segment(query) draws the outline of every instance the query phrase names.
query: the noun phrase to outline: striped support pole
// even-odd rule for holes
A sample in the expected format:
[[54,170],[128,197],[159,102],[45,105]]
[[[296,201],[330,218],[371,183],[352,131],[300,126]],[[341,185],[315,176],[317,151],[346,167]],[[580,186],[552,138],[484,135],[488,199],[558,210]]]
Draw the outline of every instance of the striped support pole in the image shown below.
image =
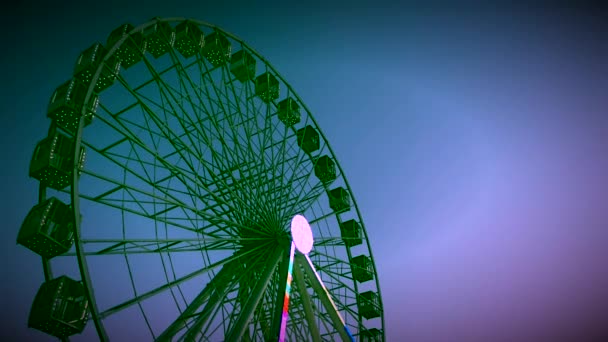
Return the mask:
[[288,318],[288,310],[290,293],[292,280],[293,279],[292,274],[294,258],[295,250],[295,243],[292,241],[291,245],[289,262],[287,278],[287,284],[286,284],[284,300],[281,322],[279,338],[279,342],[284,342],[286,333],[286,326]]

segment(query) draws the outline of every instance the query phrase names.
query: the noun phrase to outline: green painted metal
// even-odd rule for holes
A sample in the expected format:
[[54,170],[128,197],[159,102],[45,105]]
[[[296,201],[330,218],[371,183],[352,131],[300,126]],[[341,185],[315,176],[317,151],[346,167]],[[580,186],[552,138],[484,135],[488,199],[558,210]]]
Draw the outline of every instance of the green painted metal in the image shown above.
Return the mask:
[[312,125],[308,125],[302,128],[297,131],[298,144],[305,152],[309,154],[316,151],[320,148],[320,137],[318,132]]
[[350,196],[348,192],[345,188],[341,187],[337,187],[328,191],[329,204],[330,208],[337,212],[343,212],[349,209],[351,204],[350,201]]
[[280,88],[278,79],[272,74],[268,72],[256,77],[255,88],[255,92],[258,97],[263,101],[267,103],[273,100],[276,100],[279,96],[279,88]]
[[318,276],[305,256],[300,254],[295,257],[299,267],[302,267],[310,280],[311,287],[313,288],[326,310],[326,311],[343,342],[350,342],[351,338],[345,330],[343,321],[339,314],[338,310],[330,296],[330,295],[325,289],[323,284],[318,280]]
[[73,244],[73,213],[70,207],[53,196],[43,202],[33,207],[28,214],[22,225],[17,238],[17,242],[48,260],[69,251]]
[[255,77],[256,67],[256,60],[250,53],[243,49],[238,51],[232,55],[231,60],[230,71],[240,82],[244,82],[252,79]]
[[366,255],[360,255],[355,257],[351,258],[351,265],[353,269],[353,278],[359,282],[365,282],[373,279],[373,275],[372,262],[370,257]]
[[231,44],[225,36],[219,32],[214,32],[205,38],[205,44],[202,50],[202,52],[205,57],[212,65],[216,67],[222,65],[226,63],[230,60],[231,54]]
[[203,46],[205,42],[203,33],[198,26],[194,23],[186,20],[180,23],[175,27],[176,35],[175,43],[174,45],[176,50],[180,52],[181,55],[187,58],[191,57],[198,53]]
[[364,342],[380,342],[384,340],[383,337],[383,331],[377,328],[370,328],[372,329],[367,329],[361,332],[360,337],[361,335],[361,341]]
[[360,223],[353,219],[340,223],[341,236],[344,241],[344,243],[349,247],[360,245],[362,242],[362,231]]
[[146,43],[142,32],[138,31],[132,32],[134,30],[134,26],[128,23],[120,26],[113,31],[109,36],[107,42],[107,47],[112,47],[116,44],[120,44],[114,54],[120,62],[120,67],[127,69],[134,65],[142,60],[144,51],[146,50]]
[[[310,256],[327,279],[327,286],[349,328],[357,336],[369,331],[383,338],[384,327],[378,281],[367,234],[344,173],[310,111],[281,75],[258,53],[235,36],[215,26],[192,19],[156,18],[140,26],[122,24],[111,32],[105,46],[96,43],[84,51],[77,60],[72,80],[59,87],[51,98],[46,115],[52,120],[48,136],[35,150],[29,174],[40,181],[39,204],[54,194],[60,194],[74,216],[73,232],[74,244],[69,250],[56,250],[42,260],[46,281],[53,279],[51,263],[63,257],[77,263],[91,320],[100,341],[117,336],[105,326],[105,320],[130,308],[138,309],[154,339],[156,331],[164,331],[158,339],[205,337],[215,341],[238,336],[247,342],[273,338],[285,282],[271,254],[289,242],[288,221],[296,214],[306,215],[315,233],[315,246]],[[331,315],[319,308],[324,299],[318,295],[309,296],[296,270],[288,337],[295,340],[340,338]],[[132,297],[101,310],[96,294],[99,284],[89,275],[90,259],[123,256],[123,267],[129,273]],[[134,238],[119,235],[107,238],[79,213],[84,206],[88,210],[104,210],[124,219],[117,224],[124,233],[137,229],[123,217],[140,220],[145,226],[172,234]],[[135,256],[161,259],[166,283],[139,291],[131,261]],[[149,310],[142,302],[169,294],[180,312],[160,330],[152,328]],[[365,317],[360,313],[359,284],[362,280],[374,292],[379,315]],[[197,252],[203,266],[181,275],[175,275],[177,255]],[[181,287],[205,277],[193,299],[186,300]],[[352,256],[352,249],[366,256],[365,262]]]
[[334,161],[328,155],[323,155],[316,160],[314,169],[315,175],[321,182],[327,185],[334,181],[337,177],[337,172]]
[[89,302],[84,295],[85,290],[82,283],[65,276],[62,276],[55,279],[49,280],[43,283],[36,294],[28,320],[28,326],[42,331],[59,338],[64,338],[82,332],[86,324],[88,311]]
[[[76,79],[72,79],[56,89],[51,98],[47,111],[47,117],[63,129],[72,134],[76,133],[80,119],[85,96],[86,96],[87,86],[83,83]],[[87,105],[84,116],[84,125],[87,126],[91,123],[98,105],[98,97],[93,95]]]
[[[213,296],[210,306],[214,308],[222,297],[217,295],[218,288],[222,290],[226,287],[226,283],[232,279],[232,271],[234,268],[234,260],[222,267],[220,271],[205,287],[180,315],[172,324],[163,331],[156,340],[159,341],[171,341],[175,336],[186,324],[188,319],[194,315],[200,306],[209,300],[209,298]],[[197,319],[197,324],[189,331],[197,332],[196,327],[204,325],[205,322],[208,317],[211,310],[207,307],[199,314],[199,318],[203,317],[206,319]]]
[[[84,149],[80,151],[77,158],[72,157],[72,151],[74,148],[74,140],[63,134],[58,132],[54,132],[38,143],[32,157],[29,170],[29,176],[38,180],[46,186],[58,190],[64,189],[70,184],[74,169],[81,170],[84,165],[85,153]],[[78,161],[75,164],[74,160]]]
[[231,341],[240,341],[253,316],[253,312],[259,304],[269,284],[277,265],[285,251],[284,249],[277,246],[272,254],[267,258],[267,262],[263,269],[263,271],[257,281],[256,287],[252,290],[251,297],[248,298],[230,332],[226,337],[226,340]]
[[302,300],[302,304],[305,315],[305,317],[310,334],[310,336],[313,342],[319,342],[322,340],[319,331],[319,329],[315,320],[315,315],[311,304],[312,302],[307,290],[307,286],[305,280],[304,275],[301,269],[301,265],[299,262],[294,265],[294,281],[296,290],[298,291]]
[[378,293],[371,291],[365,291],[367,292],[360,293],[358,299],[360,304],[359,304],[361,315],[367,319],[375,318],[381,316],[381,306]]
[[287,126],[293,126],[301,121],[301,117],[300,108],[296,101],[293,98],[289,97],[278,103],[277,114],[278,118]]

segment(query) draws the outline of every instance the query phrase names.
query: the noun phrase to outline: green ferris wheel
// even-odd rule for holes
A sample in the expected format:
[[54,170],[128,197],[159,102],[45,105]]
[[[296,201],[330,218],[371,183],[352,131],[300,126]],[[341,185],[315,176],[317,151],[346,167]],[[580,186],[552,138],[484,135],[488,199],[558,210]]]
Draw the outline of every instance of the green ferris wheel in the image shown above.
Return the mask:
[[[102,340],[143,339],[147,340],[228,341],[276,340],[280,337],[290,341],[331,340],[384,341],[384,319],[377,273],[365,227],[345,175],[309,109],[282,76],[258,53],[235,36],[211,24],[184,18],[155,18],[139,26],[125,24],[112,31],[105,44],[96,43],[82,52],[68,81],[58,87],[49,101],[47,116],[51,121],[47,136],[36,145],[28,174],[39,181],[39,203],[29,210],[16,241],[41,256],[45,279],[33,301],[27,326],[64,340],[93,337]],[[294,250],[295,234],[306,237],[307,251]],[[289,224],[299,220],[297,231]]]

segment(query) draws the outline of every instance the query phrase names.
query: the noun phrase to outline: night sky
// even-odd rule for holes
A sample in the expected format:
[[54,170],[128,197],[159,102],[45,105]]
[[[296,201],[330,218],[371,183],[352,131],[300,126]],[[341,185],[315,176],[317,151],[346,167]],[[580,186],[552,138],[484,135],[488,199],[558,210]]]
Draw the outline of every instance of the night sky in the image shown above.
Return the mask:
[[95,3],[77,2],[53,6],[27,2],[2,10],[2,74],[0,110],[2,121],[2,215],[4,219],[0,251],[4,269],[1,285],[0,336],[4,340],[50,340],[46,335],[26,328],[30,305],[43,279],[40,258],[14,241],[27,211],[37,202],[38,181],[28,178],[29,163],[35,144],[45,136],[50,122],[44,115],[52,90],[69,78],[79,52],[97,41],[103,41],[116,26],[129,21],[136,26],[154,17],[190,17],[213,23],[241,38],[268,59],[305,101],[334,150],[351,186],[369,234],[384,302],[387,341],[583,341],[601,337],[608,341],[608,313],[608,63],[608,34],[604,9],[557,6],[514,7],[381,2],[304,6],[284,2],[234,3],[217,6],[208,2],[150,1],[136,5],[113,0]]

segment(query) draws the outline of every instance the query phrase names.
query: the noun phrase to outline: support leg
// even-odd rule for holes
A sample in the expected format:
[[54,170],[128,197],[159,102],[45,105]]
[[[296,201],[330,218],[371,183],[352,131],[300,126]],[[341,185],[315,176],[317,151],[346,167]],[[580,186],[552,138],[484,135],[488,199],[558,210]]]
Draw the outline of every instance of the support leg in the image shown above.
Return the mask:
[[277,247],[268,260],[262,275],[258,280],[256,286],[252,292],[251,296],[243,308],[238,318],[229,334],[226,338],[226,341],[240,341],[245,331],[251,320],[255,309],[258,305],[271,279],[277,265],[284,252],[282,248]]
[[306,255],[299,254],[297,258],[300,263],[311,280],[312,286],[315,291],[321,300],[333,323],[343,340],[344,341],[354,341],[354,338],[350,334],[335,305],[328,291],[323,284],[323,283],[316,271],[309,257]]
[[321,339],[318,327],[316,323],[313,309],[311,303],[311,299],[306,287],[306,283],[302,272],[300,263],[296,262],[294,265],[294,282],[299,293],[302,301],[306,319],[308,324],[310,334],[314,342],[320,342]]

